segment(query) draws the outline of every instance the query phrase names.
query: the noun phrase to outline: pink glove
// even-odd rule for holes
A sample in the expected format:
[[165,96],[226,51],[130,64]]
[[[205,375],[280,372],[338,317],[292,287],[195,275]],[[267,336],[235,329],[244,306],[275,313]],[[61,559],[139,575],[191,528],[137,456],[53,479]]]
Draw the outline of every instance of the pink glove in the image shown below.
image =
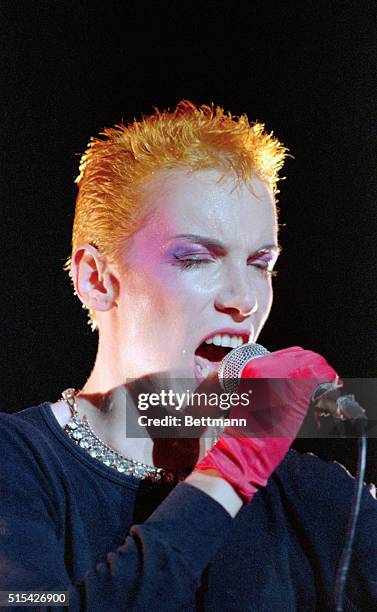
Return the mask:
[[[248,362],[241,374],[242,381],[238,392],[239,394],[253,387],[253,379],[279,379],[263,381],[264,392],[262,400],[268,398],[271,419],[267,430],[265,426],[260,427],[260,421],[256,423],[258,437],[235,437],[243,434],[236,430],[227,428],[217,443],[196,466],[195,470],[215,470],[232,485],[244,502],[250,502],[257,490],[267,485],[267,480],[284,458],[296,436],[306,415],[314,391],[318,384],[337,380],[337,374],[321,355],[297,347],[293,347],[275,352]],[[251,408],[246,409],[236,408],[237,418],[244,411],[243,417],[253,416],[253,403],[251,399]],[[232,409],[231,417],[236,416]]]

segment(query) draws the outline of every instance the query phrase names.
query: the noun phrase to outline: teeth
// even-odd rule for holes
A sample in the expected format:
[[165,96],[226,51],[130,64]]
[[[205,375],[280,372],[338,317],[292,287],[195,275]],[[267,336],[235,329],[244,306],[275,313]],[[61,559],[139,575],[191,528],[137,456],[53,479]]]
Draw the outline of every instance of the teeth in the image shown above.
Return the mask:
[[242,345],[243,341],[242,336],[231,336],[227,334],[218,334],[208,339],[204,342],[207,344],[213,344],[217,346],[221,346],[225,347],[236,348]]
[[230,345],[232,348],[236,348],[242,344],[242,339],[241,337],[241,342],[239,342],[239,337],[232,337],[230,340]]
[[224,346],[231,347],[231,337],[229,335],[225,334],[224,334],[221,339],[221,345]]
[[200,373],[201,375],[204,379],[208,377],[210,370],[207,366],[203,367],[199,366]]

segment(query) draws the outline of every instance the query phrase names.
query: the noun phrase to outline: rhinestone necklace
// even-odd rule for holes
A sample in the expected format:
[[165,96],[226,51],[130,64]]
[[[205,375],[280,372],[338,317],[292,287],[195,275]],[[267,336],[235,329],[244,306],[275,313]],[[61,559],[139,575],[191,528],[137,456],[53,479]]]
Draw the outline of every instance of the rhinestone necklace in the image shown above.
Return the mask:
[[141,480],[148,480],[155,483],[172,484],[176,484],[186,478],[192,470],[192,467],[185,470],[175,471],[148,465],[138,461],[125,457],[102,441],[93,431],[88,421],[86,416],[79,418],[76,398],[77,392],[72,387],[62,392],[62,400],[66,402],[70,408],[71,414],[69,422],[64,426],[64,430],[72,440],[92,457],[98,460],[107,466],[127,475],[133,476]]

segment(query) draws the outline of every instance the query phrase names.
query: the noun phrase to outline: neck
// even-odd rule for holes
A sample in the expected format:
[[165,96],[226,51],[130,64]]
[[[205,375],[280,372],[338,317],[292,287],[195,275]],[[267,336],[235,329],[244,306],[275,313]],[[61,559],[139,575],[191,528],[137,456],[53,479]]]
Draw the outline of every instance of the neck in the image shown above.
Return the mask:
[[[214,444],[214,433],[207,429],[198,433],[196,439],[185,439],[180,436],[180,428],[166,430],[159,428],[151,430],[138,424],[138,416],[152,416],[152,409],[139,411],[137,398],[139,393],[156,392],[160,387],[182,391],[180,379],[170,378],[168,374],[146,376],[125,384],[127,380],[135,378],[127,363],[116,355],[116,351],[111,349],[111,344],[101,340],[101,333],[95,365],[87,381],[77,397],[77,403],[80,417],[86,415],[95,434],[104,442],[126,457],[151,465],[173,469],[181,469],[194,466]],[[160,438],[166,431],[169,431],[170,438]]]
[[201,436],[194,438],[181,438],[177,429],[177,436],[166,438],[156,437],[156,429],[151,430],[138,424],[138,417],[146,414],[139,411],[135,402],[135,388],[123,385],[106,392],[89,393],[87,389],[91,386],[86,385],[76,398],[77,406],[80,417],[86,416],[95,434],[106,444],[124,456],[146,464],[173,470],[179,470],[194,466],[213,445],[214,439],[208,430],[203,431]]

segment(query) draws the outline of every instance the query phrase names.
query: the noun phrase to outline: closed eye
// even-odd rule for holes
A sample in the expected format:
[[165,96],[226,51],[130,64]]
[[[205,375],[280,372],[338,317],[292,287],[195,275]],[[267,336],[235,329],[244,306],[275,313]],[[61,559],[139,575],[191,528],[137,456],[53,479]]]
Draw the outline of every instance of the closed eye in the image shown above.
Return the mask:
[[199,266],[203,264],[208,264],[214,261],[214,259],[207,257],[209,256],[204,257],[199,255],[194,257],[180,257],[175,255],[174,258],[173,265],[177,265],[183,269],[191,269]]
[[262,253],[258,253],[248,260],[248,265],[252,265],[258,268],[265,274],[269,276],[277,276],[277,271],[273,269],[274,265],[276,261],[277,257],[272,255],[270,251]]

